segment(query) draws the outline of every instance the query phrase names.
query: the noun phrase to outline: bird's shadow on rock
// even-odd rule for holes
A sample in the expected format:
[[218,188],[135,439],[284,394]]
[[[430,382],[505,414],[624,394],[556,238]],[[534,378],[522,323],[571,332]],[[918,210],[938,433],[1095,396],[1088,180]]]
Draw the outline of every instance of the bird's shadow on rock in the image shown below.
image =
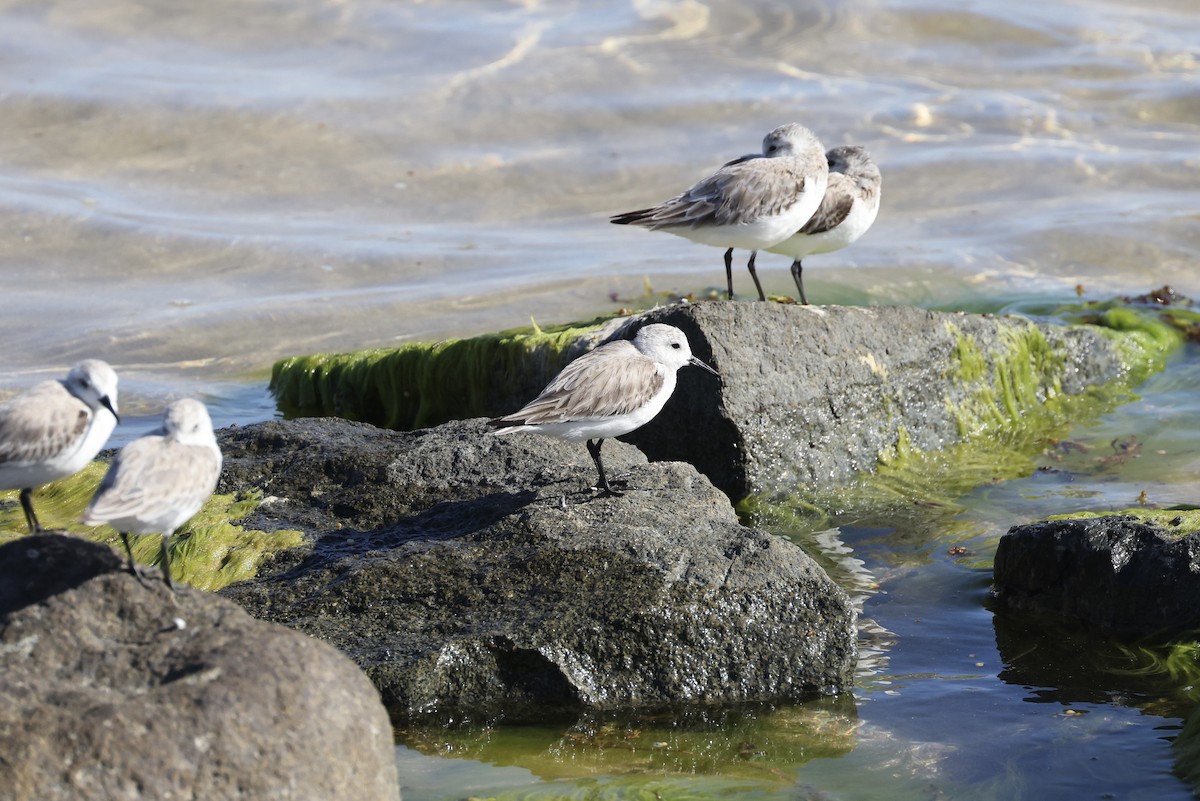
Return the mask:
[[311,546],[306,546],[291,552],[292,560],[281,554],[271,573],[280,578],[290,574],[301,574],[355,555],[370,553],[386,553],[420,541],[432,543],[468,538],[535,503],[557,503],[557,497],[539,499],[536,490],[495,492],[475,498],[445,501],[391,524],[368,530],[349,528],[330,530],[320,534]]
[[102,543],[92,542],[49,530],[14,540],[0,547],[0,616],[77,587],[101,573],[123,570],[122,560],[110,547]]

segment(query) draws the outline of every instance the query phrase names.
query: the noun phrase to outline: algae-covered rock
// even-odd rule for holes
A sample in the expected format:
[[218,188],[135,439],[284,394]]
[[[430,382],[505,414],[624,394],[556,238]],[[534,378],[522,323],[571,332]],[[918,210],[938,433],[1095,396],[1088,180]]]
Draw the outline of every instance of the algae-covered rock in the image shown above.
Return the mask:
[[257,511],[254,525],[295,527],[310,532],[312,544],[269,562],[260,578],[221,591],[257,616],[284,623],[331,642],[349,654],[375,682],[399,718],[540,719],[587,709],[643,708],[682,702],[716,703],[794,699],[848,687],[855,662],[855,617],[848,597],[796,545],[740,525],[726,497],[690,466],[677,463],[648,464],[635,448],[615,442],[606,454],[610,475],[627,481],[629,488],[621,497],[600,497],[590,488],[596,474],[584,447],[532,435],[490,436],[482,420],[459,422],[413,432],[394,432],[334,419],[274,421],[221,433],[228,489],[259,488],[272,498]]
[[1200,520],[1195,512],[1162,511],[1057,519],[1015,526],[1000,540],[994,562],[994,596],[1001,608],[1051,616],[1124,639],[1168,636],[1200,630]]
[[[244,520],[261,502],[262,494],[254,491],[243,493],[219,492],[208,499],[200,511],[172,537],[170,558],[174,580],[201,589],[214,590],[232,582],[254,576],[261,562],[275,552],[301,543],[300,531],[280,529],[265,532],[243,524]],[[96,460],[75,475],[38,489],[35,494],[39,515],[46,529],[74,534],[109,544],[124,553],[118,533],[108,526],[86,526],[78,522],[107,468],[105,460]],[[27,528],[14,492],[0,493],[0,545],[27,535]],[[161,537],[133,535],[131,539],[135,559],[141,564],[158,565]]]
[[[1041,324],[1022,317],[933,312],[909,307],[804,307],[767,303],[710,302],[657,309],[627,320],[623,336],[652,321],[683,328],[695,353],[722,373],[719,384],[690,371],[681,371],[677,391],[657,418],[626,437],[654,460],[690,462],[732,498],[839,486],[909,454],[936,451],[959,442],[992,439],[1008,430],[1072,419],[1082,407],[1109,404],[1152,371],[1182,339],[1178,333],[1144,315],[1122,308],[1091,311],[1086,325]],[[423,364],[421,376],[435,372],[447,380],[472,383],[475,389],[423,389],[425,378],[413,379],[410,369],[386,370],[381,353],[303,358],[276,365],[273,387],[284,409],[301,414],[339,411],[329,398],[366,395],[421,404],[420,419],[426,423],[459,417],[508,413],[534,396],[569,358],[568,340],[589,327],[532,338],[532,357],[518,358],[526,340],[509,334],[499,361],[494,336],[456,345],[471,358],[452,356],[449,345],[409,346],[403,358]],[[356,402],[347,406],[357,419],[404,427],[409,421]],[[333,359],[336,371],[320,366]]]
[[0,793],[1,798],[75,801],[150,798],[396,800],[399,796],[391,728],[378,694],[358,669],[334,648],[283,627],[257,620],[223,598],[184,587],[174,596],[160,582],[140,582],[123,569],[122,560],[107,546],[74,537],[49,534],[26,537],[0,546]]

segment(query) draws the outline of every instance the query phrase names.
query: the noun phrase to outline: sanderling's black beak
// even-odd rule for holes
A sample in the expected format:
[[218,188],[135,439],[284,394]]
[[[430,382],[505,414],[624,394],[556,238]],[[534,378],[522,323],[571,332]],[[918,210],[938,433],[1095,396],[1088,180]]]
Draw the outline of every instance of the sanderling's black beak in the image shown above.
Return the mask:
[[702,368],[714,375],[719,376],[719,373],[713,368],[704,362],[693,356],[689,360],[689,364],[697,366]]
[[118,424],[121,422],[118,414],[109,397],[106,395],[100,398],[100,403],[112,413]]

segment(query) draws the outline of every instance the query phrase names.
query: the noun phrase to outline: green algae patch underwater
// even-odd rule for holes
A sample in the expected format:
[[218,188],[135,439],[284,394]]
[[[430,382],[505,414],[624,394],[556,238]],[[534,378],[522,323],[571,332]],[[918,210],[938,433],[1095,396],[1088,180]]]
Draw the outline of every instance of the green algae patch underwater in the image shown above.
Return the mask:
[[579,337],[597,330],[614,317],[601,317],[592,321],[545,328],[534,325],[466,339],[455,339],[432,343],[410,343],[398,348],[374,349],[350,353],[297,356],[275,363],[269,388],[286,416],[335,416],[397,430],[410,430],[428,427],[452,420],[500,414],[518,408],[537,394],[569,359],[569,348]]
[[[232,583],[254,577],[260,564],[272,553],[301,545],[303,537],[300,531],[284,530],[269,532],[242,528],[236,524],[255,510],[261,503],[261,493],[214,495],[204,506],[171,540],[172,579],[206,591],[214,591]],[[124,558],[124,549],[118,533],[106,526],[92,527],[82,525],[78,520],[107,469],[107,462],[95,461],[78,474],[35,491],[33,501],[41,523],[48,530],[59,530],[109,544]],[[0,544],[25,536],[27,528],[15,491],[0,493]],[[130,535],[134,556],[140,564],[158,565],[162,537],[153,535]]]
[[[952,518],[963,510],[956,500],[980,485],[1027,476],[1036,468],[1036,459],[1066,437],[1074,425],[1093,421],[1117,405],[1137,398],[1132,389],[1150,375],[1162,369],[1168,356],[1183,344],[1185,334],[1158,309],[1116,306],[1097,311],[1074,306],[1060,310],[1060,319],[1075,316],[1085,319],[1062,329],[1087,326],[1113,344],[1112,352],[1121,365],[1120,378],[1070,395],[1063,391],[1064,349],[1073,346],[1069,336],[1050,336],[1027,321],[1015,318],[1001,333],[1002,350],[985,353],[974,338],[947,324],[956,341],[944,374],[957,399],[945,401],[963,440],[936,450],[919,450],[902,429],[895,445],[880,452],[874,470],[864,471],[842,486],[818,489],[801,488],[785,496],[750,496],[737,506],[742,519],[775,532],[803,539],[814,532],[846,524],[893,527],[899,525],[943,532],[940,544],[954,544]],[[968,526],[960,532],[965,541],[977,533]]]
[[[855,749],[861,724],[852,695],[844,694],[791,705],[727,707],[683,707],[651,713],[585,713],[573,723],[496,727],[492,726],[406,727],[396,730],[398,744],[427,755],[476,760],[496,766],[525,769],[545,784],[524,788],[515,796],[503,794],[488,797],[712,799],[733,793],[733,797],[794,797],[796,769],[813,760],[842,757]],[[599,785],[595,777],[606,777]]]

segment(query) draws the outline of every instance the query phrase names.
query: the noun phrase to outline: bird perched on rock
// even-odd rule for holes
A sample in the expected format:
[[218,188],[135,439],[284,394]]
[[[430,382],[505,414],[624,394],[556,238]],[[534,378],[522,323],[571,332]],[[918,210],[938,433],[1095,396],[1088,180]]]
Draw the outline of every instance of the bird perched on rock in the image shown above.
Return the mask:
[[766,249],[770,252],[790,256],[794,259],[791,269],[802,303],[808,305],[802,282],[802,258],[811,255],[833,252],[852,244],[870,228],[878,215],[881,193],[881,173],[865,149],[857,146],[841,146],[829,150],[826,155],[829,169],[828,184],[820,206],[812,216],[794,235]]
[[501,435],[529,431],[570,441],[584,440],[598,471],[600,488],[608,495],[621,495],[608,483],[601,457],[603,439],[628,433],[647,423],[659,413],[675,389],[678,369],[689,364],[699,366],[716,375],[715,370],[692,355],[686,336],[679,328],[662,324],[651,324],[640,329],[632,341],[622,340],[607,343],[569,363],[533,401],[517,412],[488,422],[497,428],[492,434]]
[[823,148],[812,131],[793,122],[774,129],[763,139],[763,152],[735,159],[680,194],[656,206],[613,216],[610,221],[616,224],[630,224],[667,232],[704,244],[727,248],[725,259],[729,299],[733,298],[732,255],[734,247],[752,250],[748,267],[761,301],[766,299],[755,270],[756,252],[777,244],[793,234],[815,213],[827,191],[828,167]]
[[19,498],[30,533],[42,530],[32,504],[32,490],[72,475],[88,464],[105,444],[119,420],[117,409],[117,375],[106,362],[89,358],[74,366],[64,380],[45,381],[0,404],[0,490],[20,489]]
[[198,511],[214,491],[221,470],[222,456],[216,441],[207,407],[199,400],[183,399],[171,403],[164,412],[162,427],[124,446],[114,459],[84,514],[81,522],[87,525],[108,524],[120,533],[129,561],[129,570],[141,580],[142,576],[134,560],[128,534],[162,533],[161,561],[165,584],[172,588],[168,548],[171,535]]

